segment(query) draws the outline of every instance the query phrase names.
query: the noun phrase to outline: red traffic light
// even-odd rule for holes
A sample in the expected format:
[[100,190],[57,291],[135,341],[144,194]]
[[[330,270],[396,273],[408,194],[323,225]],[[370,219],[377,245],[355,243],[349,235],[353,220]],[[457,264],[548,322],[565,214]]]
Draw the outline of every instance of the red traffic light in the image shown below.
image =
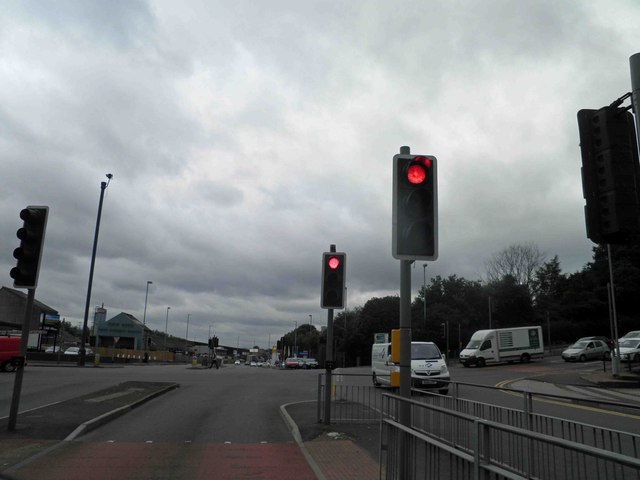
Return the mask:
[[423,166],[418,164],[412,164],[407,170],[407,179],[410,183],[415,185],[420,184],[426,179],[426,172]]
[[327,263],[330,269],[334,270],[338,268],[340,264],[340,259],[336,257],[330,257]]
[[431,161],[429,158],[422,156],[416,156],[413,161],[408,167],[406,173],[407,180],[413,185],[417,185],[422,184],[426,180],[427,176],[427,171],[431,166]]

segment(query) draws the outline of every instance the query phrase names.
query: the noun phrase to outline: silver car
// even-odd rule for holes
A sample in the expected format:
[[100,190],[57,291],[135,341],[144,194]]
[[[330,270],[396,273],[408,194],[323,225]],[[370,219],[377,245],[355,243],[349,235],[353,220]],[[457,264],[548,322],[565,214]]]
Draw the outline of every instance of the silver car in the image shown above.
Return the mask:
[[562,352],[562,358],[566,361],[579,361],[583,362],[589,359],[598,359],[609,358],[610,353],[607,345],[603,342],[599,340],[580,340]]
[[624,362],[640,362],[640,338],[624,338],[619,341],[620,356],[620,360]]

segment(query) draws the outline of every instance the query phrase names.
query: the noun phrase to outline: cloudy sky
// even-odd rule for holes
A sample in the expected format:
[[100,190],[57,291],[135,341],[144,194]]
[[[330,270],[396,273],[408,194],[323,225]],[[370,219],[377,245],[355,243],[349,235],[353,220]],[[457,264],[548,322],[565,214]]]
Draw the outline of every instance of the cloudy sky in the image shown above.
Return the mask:
[[[391,161],[401,146],[438,157],[439,203],[439,260],[428,265],[427,276],[456,274],[472,280],[481,279],[490,255],[514,243],[534,242],[549,258],[558,254],[564,273],[577,272],[591,259],[592,245],[585,235],[576,113],[579,109],[603,107],[630,90],[629,56],[640,51],[640,5],[635,1],[249,1],[4,1],[0,18],[0,279],[10,287],[19,211],[27,205],[49,205],[50,213],[37,297],[74,324],[82,323],[101,182],[109,172],[114,176],[105,193],[91,305],[105,305],[110,317],[124,310],[142,320],[147,281],[151,281],[146,319],[151,328],[164,331],[168,310],[169,333],[184,337],[190,313],[189,338],[205,342],[210,329],[227,345],[266,345],[301,323],[327,324],[326,311],[319,308],[321,256],[333,244],[348,255],[348,308],[362,305],[370,298],[399,292],[399,262],[391,257]],[[423,281],[422,261],[413,270],[413,296]]]

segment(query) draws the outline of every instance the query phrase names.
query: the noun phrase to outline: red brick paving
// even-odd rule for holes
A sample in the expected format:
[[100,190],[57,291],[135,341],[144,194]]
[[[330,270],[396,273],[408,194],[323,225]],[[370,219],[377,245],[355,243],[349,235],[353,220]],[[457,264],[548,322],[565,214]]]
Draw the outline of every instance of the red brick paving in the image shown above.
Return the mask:
[[315,440],[317,441],[306,442],[305,447],[314,459],[327,480],[371,480],[379,478],[379,465],[366,453],[350,440]]
[[13,474],[15,479],[80,480],[111,480],[176,479],[263,480],[316,480],[315,476],[297,444],[293,443],[279,444],[215,444],[125,443],[95,443],[69,442],[54,452],[54,460],[49,456],[33,461]]

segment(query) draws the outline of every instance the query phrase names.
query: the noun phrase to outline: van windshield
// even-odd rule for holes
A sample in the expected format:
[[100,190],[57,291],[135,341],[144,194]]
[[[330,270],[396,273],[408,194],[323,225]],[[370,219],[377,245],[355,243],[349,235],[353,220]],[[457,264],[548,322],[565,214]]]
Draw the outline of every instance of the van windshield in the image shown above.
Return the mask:
[[441,358],[441,354],[438,348],[433,344],[411,344],[411,356],[412,360],[424,360],[439,359]]
[[481,344],[482,341],[480,340],[473,340],[472,338],[465,348],[468,349],[478,349]]

